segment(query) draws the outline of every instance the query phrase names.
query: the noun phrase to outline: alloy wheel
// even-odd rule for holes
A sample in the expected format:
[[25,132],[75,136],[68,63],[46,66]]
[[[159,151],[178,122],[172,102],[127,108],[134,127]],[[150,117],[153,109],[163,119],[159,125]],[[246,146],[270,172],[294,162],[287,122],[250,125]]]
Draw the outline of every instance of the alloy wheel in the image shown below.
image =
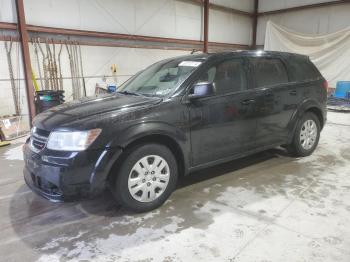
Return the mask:
[[317,134],[318,130],[317,131],[317,126],[314,120],[310,119],[307,119],[303,124],[301,128],[300,135],[300,143],[303,149],[308,150],[309,150],[313,147],[315,143],[317,138]]

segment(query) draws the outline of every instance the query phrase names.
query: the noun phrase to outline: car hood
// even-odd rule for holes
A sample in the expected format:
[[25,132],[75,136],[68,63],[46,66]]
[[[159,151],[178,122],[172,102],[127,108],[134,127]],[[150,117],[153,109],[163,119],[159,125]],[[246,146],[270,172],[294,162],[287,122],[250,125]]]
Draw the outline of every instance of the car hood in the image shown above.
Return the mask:
[[85,98],[62,104],[62,105],[52,108],[38,115],[34,118],[33,125],[38,128],[50,131],[55,128],[65,125],[70,122],[89,117],[109,112],[126,112],[130,109],[134,109],[136,107],[143,107],[158,103],[163,99],[159,98],[131,95],[117,94],[112,95],[107,95]]

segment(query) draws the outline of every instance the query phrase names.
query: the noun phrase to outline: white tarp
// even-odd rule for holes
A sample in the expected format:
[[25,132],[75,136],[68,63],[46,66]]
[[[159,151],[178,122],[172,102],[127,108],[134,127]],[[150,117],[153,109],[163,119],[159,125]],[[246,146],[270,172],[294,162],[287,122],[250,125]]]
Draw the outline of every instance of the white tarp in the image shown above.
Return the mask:
[[266,29],[264,49],[272,51],[283,51],[308,55],[329,83],[329,86],[334,87],[336,86],[336,82],[344,80],[350,81],[350,27],[344,29],[336,32],[324,35],[311,35],[298,33],[268,21]]

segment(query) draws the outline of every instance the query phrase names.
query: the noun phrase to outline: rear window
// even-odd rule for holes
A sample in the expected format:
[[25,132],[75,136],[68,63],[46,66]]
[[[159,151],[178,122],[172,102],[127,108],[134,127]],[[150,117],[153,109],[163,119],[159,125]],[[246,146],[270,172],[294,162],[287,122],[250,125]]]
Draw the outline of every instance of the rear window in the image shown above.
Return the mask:
[[286,83],[288,83],[288,76],[284,65],[280,59],[276,58],[251,58],[251,62],[253,66],[254,71],[253,72],[257,88],[262,87],[276,85]]
[[298,58],[292,58],[288,60],[291,71],[291,73],[293,76],[294,80],[299,81],[305,81],[317,79],[319,75],[316,68],[314,66],[310,60],[303,58],[304,59]]

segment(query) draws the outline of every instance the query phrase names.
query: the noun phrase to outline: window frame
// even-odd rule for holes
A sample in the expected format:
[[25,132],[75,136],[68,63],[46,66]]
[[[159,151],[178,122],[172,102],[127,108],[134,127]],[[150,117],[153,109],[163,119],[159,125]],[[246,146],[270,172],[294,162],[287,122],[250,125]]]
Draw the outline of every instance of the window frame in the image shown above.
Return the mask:
[[236,60],[240,61],[242,66],[244,75],[246,82],[246,87],[244,90],[228,92],[223,94],[218,94],[216,93],[210,96],[199,98],[201,100],[206,100],[216,98],[220,98],[228,96],[230,96],[247,92],[251,92],[252,89],[251,86],[252,85],[249,72],[249,62],[247,58],[248,57],[241,57],[230,56],[232,57],[227,57],[219,59],[210,63],[209,63],[199,71],[194,80],[188,85],[185,95],[186,97],[190,94],[191,90],[195,83],[197,83],[201,76],[207,71],[211,68],[229,60]]
[[[253,83],[251,86],[252,89],[257,90],[262,90],[279,86],[284,85],[282,86],[289,85],[294,82],[292,80],[291,82],[291,77],[287,64],[283,58],[276,56],[271,56],[267,55],[265,56],[252,56],[248,58],[249,64],[250,80],[251,78]],[[257,84],[256,74],[255,67],[252,60],[254,59],[258,59],[256,60],[263,59],[272,59],[279,60],[281,63],[282,64],[287,76],[287,81],[289,82],[262,86],[258,87]]]
[[[320,74],[320,73],[316,67],[309,58],[304,58],[305,60],[296,57],[292,58],[292,63],[289,63],[288,66],[290,68],[292,77],[293,78],[293,82],[298,83],[306,83],[313,82],[317,81],[321,79]],[[298,60],[296,59],[300,59],[302,63],[306,64],[309,68],[313,73],[314,77],[313,78],[305,79],[297,79],[299,78],[297,73],[293,70],[292,71],[293,66],[290,64],[296,65],[298,64]]]

